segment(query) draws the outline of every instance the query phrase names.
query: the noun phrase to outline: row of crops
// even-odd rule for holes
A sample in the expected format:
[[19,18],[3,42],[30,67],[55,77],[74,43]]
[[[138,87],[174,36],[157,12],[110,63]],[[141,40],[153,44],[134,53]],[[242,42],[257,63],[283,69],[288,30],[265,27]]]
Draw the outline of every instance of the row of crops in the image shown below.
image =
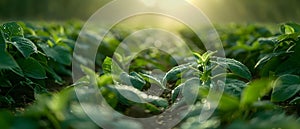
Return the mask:
[[[96,71],[81,65],[81,71],[87,75],[73,83],[72,76],[72,59],[75,43],[82,26],[81,22],[72,22],[62,23],[41,23],[9,22],[1,25],[0,30],[0,124],[1,129],[19,128],[26,129],[63,129],[100,128],[86,113],[76,95],[76,87],[84,88],[93,83],[106,101],[114,110],[124,115],[138,118],[153,117],[157,120],[152,123],[147,123],[149,127],[154,126],[163,126],[174,118],[182,121],[173,128],[191,129],[210,128],[219,128],[238,129],[242,127],[247,129],[265,129],[270,128],[297,129],[300,125],[300,64],[298,60],[300,56],[300,25],[293,23],[287,23],[276,26],[276,30],[260,25],[240,25],[232,24],[225,27],[216,25],[225,50],[226,57],[218,57],[214,51],[206,51],[201,42],[194,33],[185,29],[179,30],[182,39],[191,44],[188,45],[198,48],[191,48],[195,52],[189,57],[174,57],[155,48],[150,48],[141,52],[135,57],[116,54],[112,57],[116,48],[133,30],[121,28],[115,28],[109,32],[99,47],[95,64]],[[101,114],[100,120],[105,122],[105,127],[131,129],[146,128],[143,124],[132,119],[125,119],[119,113],[106,111]],[[216,108],[212,115],[207,121],[199,123],[199,114],[208,105],[207,98],[210,90],[215,87],[223,87],[224,91]],[[166,121],[161,114],[174,107],[179,108],[185,107],[190,112],[170,116]],[[87,42],[99,39],[98,32],[88,32],[84,33]],[[217,69],[225,69],[222,74],[212,74]],[[124,95],[133,96],[138,101],[130,101]],[[147,91],[153,86],[157,89],[152,93]],[[181,99],[186,96],[192,96],[193,100]],[[133,60],[128,64],[123,64],[129,58]],[[153,69],[158,69],[163,72],[153,73]],[[125,66],[129,66],[129,72],[124,71]],[[178,64],[178,60],[185,63]],[[227,77],[218,81],[214,80]],[[91,107],[96,106],[90,103]]]

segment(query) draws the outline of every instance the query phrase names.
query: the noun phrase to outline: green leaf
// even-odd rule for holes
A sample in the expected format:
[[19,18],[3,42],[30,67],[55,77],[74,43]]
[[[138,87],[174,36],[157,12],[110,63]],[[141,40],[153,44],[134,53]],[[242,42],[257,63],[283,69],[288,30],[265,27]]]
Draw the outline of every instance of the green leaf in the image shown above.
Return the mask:
[[24,36],[22,27],[15,22],[9,22],[11,23],[6,23],[4,24],[0,27],[6,40],[10,41],[11,38],[15,36],[19,36],[22,37]]
[[289,34],[296,33],[300,32],[300,25],[295,23],[291,23],[293,22],[289,23],[286,23],[282,25],[281,25],[280,29],[283,34]]
[[163,85],[161,83],[159,79],[153,76],[146,74],[141,74],[147,82],[156,84],[162,88],[165,89],[167,88]]
[[279,36],[278,35],[277,42],[289,41],[292,40],[297,41],[300,34],[300,32],[296,33],[288,34],[284,34]]
[[295,32],[300,32],[300,25],[296,23],[290,22],[292,23],[287,23],[285,24],[293,28]]
[[258,39],[258,42],[261,44],[266,44],[273,45],[277,43],[277,38],[279,37],[275,36],[273,37],[267,37],[269,38],[262,37]]
[[183,72],[189,69],[190,69],[190,67],[195,63],[188,63],[184,64],[174,67],[170,70],[167,72],[162,81],[162,83],[164,86],[168,83],[166,82],[173,81],[174,81],[178,79],[179,78],[178,75]]
[[299,75],[300,73],[300,64],[299,60],[300,54],[300,44],[298,41],[295,47],[294,45],[294,47],[292,51],[294,52],[285,57],[289,57],[285,59],[284,60],[279,58],[280,62],[281,63],[278,63],[274,69],[275,69],[275,73],[279,74],[277,75],[292,74]]
[[233,73],[240,77],[244,78],[248,80],[251,80],[252,77],[250,72],[248,68],[243,64],[240,62],[233,59],[218,57],[213,57],[211,58],[216,60],[211,60],[211,62],[221,66],[228,69]]
[[300,89],[300,77],[295,75],[286,74],[279,77],[275,82],[273,86],[273,90],[271,98],[272,103],[273,102],[282,102],[292,97],[298,93],[299,93]]
[[11,70],[16,74],[22,77],[24,77],[25,76],[21,68],[19,67],[15,67],[10,69]]
[[137,88],[141,90],[146,83],[142,76],[135,72],[132,72],[128,75],[130,75],[130,80],[133,85],[138,87],[140,88]]
[[235,79],[227,78],[226,81],[224,91],[225,92],[227,93],[235,96],[238,97],[242,94],[242,92],[246,86],[246,83],[242,81]]
[[104,61],[103,60],[102,68],[104,73],[107,74],[111,73],[112,61],[113,60],[109,57],[106,57]]
[[45,69],[43,67],[39,62],[34,59],[29,57],[30,58],[25,59],[21,59],[17,60],[18,64],[20,64],[20,66],[25,76],[30,77],[36,79],[43,79],[47,78]]
[[294,28],[289,25],[285,24],[283,26],[282,24],[280,28],[282,33],[285,34],[293,34],[295,32]]
[[281,51],[279,52],[271,53],[264,56],[258,61],[254,67],[257,68],[259,66],[264,64],[270,60],[274,57],[281,56],[279,55],[288,54],[292,52]]
[[208,51],[206,52],[201,55],[197,53],[193,53],[194,57],[196,57],[196,58],[198,61],[198,63],[202,63],[202,64],[207,62],[213,54],[217,53],[216,52]]
[[37,52],[37,48],[34,43],[30,40],[26,38],[20,37],[14,37],[10,40],[13,42],[11,42],[22,54],[25,58],[27,58],[32,54]]
[[134,87],[140,90],[142,90],[144,86],[146,83],[144,79],[138,74],[136,72],[132,72],[129,74],[128,74],[124,72],[120,75],[121,82],[125,84],[125,85],[129,85]]
[[69,50],[61,46],[57,45],[56,45],[52,47],[50,47],[46,44],[38,44],[38,46],[42,48],[42,49],[48,57],[52,58],[55,61],[62,64],[66,65],[70,65],[72,60],[71,54]]
[[180,93],[182,90],[182,89],[185,85],[185,83],[182,83],[176,87],[172,90],[172,94],[171,98],[172,102],[175,102],[178,97],[179,97]]
[[192,78],[188,80],[183,83],[182,83],[172,90],[172,97],[171,95],[172,102],[175,102],[177,98],[178,98],[180,94],[184,96],[185,98],[184,102],[191,104],[195,102],[195,100],[194,100],[198,94],[198,90],[200,86],[200,79],[198,78]]
[[148,102],[160,107],[167,107],[168,105],[168,101],[162,98],[156,96],[148,95],[143,92],[140,91],[133,87],[124,85],[118,85],[114,86],[108,86],[109,89],[113,92],[117,94],[119,99],[122,103],[127,105],[133,103],[127,99],[122,95],[124,95],[131,100],[135,102],[144,103]]
[[246,87],[242,94],[241,99],[241,106],[248,106],[246,105],[251,104],[257,101],[262,97],[268,93],[272,87],[270,81],[266,79],[260,79],[252,82]]
[[200,62],[197,63],[203,62],[202,57],[199,53],[194,52],[193,54],[195,58]]
[[0,60],[1,58],[0,65],[0,70],[2,69],[6,69],[19,68],[18,64],[16,62],[12,56],[7,52],[3,51],[0,51]]
[[270,74],[274,73],[274,69],[278,68],[276,67],[278,66],[273,64],[278,64],[282,63],[282,62],[279,57],[274,57],[272,58],[267,62],[263,65],[263,67],[258,70],[260,70],[259,72],[261,77],[266,77],[270,76]]
[[210,57],[216,53],[217,52],[208,51],[203,54],[202,55],[202,59],[205,63],[206,62],[210,59]]
[[64,82],[60,76],[53,70],[53,68],[47,66],[43,66],[46,71],[47,72],[52,76],[56,83],[60,84],[60,85],[64,83]]

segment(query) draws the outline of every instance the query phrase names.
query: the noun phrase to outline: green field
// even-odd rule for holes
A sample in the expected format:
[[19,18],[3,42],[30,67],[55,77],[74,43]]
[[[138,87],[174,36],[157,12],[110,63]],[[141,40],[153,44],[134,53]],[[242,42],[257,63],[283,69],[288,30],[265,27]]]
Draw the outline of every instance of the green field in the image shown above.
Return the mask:
[[[145,117],[157,116],[172,107],[179,107],[187,103],[191,103],[188,107],[191,111],[186,115],[175,116],[183,120],[173,128],[192,129],[212,128],[223,129],[238,129],[242,127],[246,129],[298,129],[300,125],[299,117],[300,113],[300,61],[300,25],[291,22],[278,25],[244,24],[237,24],[215,25],[222,41],[226,57],[218,57],[214,51],[207,51],[202,42],[191,30],[183,28],[176,30],[194,53],[189,57],[183,57],[171,55],[154,48],[150,48],[140,52],[137,56],[133,57],[114,53],[120,43],[132,32],[137,30],[121,27],[116,27],[111,30],[104,39],[98,49],[95,64],[95,71],[80,65],[81,70],[85,75],[73,84],[72,77],[72,62],[75,43],[84,23],[77,21],[68,22],[3,22],[0,28],[0,117],[0,129],[62,129],[99,128],[84,112],[76,95],[75,87],[84,88],[91,84],[95,85],[106,101],[113,109],[124,115],[138,118]],[[206,104],[209,91],[213,88],[223,87],[224,91],[220,98],[217,108],[209,119],[203,123],[199,123],[199,114]],[[120,118],[112,112],[105,112],[100,119],[105,120],[108,127],[127,129],[143,128],[140,122]],[[98,32],[85,33],[85,42],[91,42],[98,37]],[[158,95],[144,92],[154,85],[162,93]],[[140,103],[128,100],[120,92],[144,101],[146,103]],[[122,63],[128,59],[132,59],[129,65],[129,72],[122,71],[126,65]],[[195,96],[193,101],[179,99],[185,95]],[[218,74],[212,73],[217,69],[224,69],[224,73]],[[151,71],[156,69],[162,70],[152,75]],[[152,124],[162,124],[167,121],[162,120]],[[213,81],[216,79],[225,77],[226,80]],[[186,79],[185,75],[194,77]],[[117,117],[113,119],[109,115],[114,115]],[[185,63],[177,63],[178,60]],[[112,58],[114,54],[116,58]]]

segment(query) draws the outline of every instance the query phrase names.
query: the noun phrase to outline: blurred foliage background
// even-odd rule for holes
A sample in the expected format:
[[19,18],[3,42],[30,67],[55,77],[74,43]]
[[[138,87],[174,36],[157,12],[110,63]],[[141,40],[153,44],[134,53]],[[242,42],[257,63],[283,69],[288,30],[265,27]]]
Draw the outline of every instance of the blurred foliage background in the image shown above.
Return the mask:
[[290,21],[300,21],[300,7],[299,9],[300,1],[298,0],[192,0],[197,6],[201,8],[204,12],[212,21],[219,22],[255,22],[274,23]]
[[[189,0],[201,9],[214,23],[243,22],[252,22],[275,23],[287,21],[300,21],[300,7],[299,9],[300,1],[298,0]],[[80,19],[85,20],[91,16],[94,12],[104,5],[112,0],[45,0],[0,0],[0,21],[11,20],[59,20]]]
[[102,6],[110,0],[83,0],[85,1],[79,0],[0,0],[0,19],[5,20],[57,20],[80,19],[86,19]]

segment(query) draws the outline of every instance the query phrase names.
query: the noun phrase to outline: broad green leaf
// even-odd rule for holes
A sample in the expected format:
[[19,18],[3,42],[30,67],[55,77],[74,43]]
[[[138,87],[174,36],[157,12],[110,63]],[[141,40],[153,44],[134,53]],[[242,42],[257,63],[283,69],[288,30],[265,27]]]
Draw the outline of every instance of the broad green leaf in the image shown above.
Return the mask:
[[295,32],[294,28],[286,24],[280,26],[282,27],[280,28],[282,33],[285,34],[293,34]]
[[104,61],[103,60],[102,68],[104,73],[107,74],[111,73],[112,61],[113,60],[109,57],[106,57]]
[[164,86],[168,83],[166,82],[173,81],[174,81],[178,79],[179,74],[189,69],[190,69],[190,67],[194,64],[192,63],[186,63],[188,64],[183,64],[172,68],[172,69],[167,72],[162,81],[162,83]]
[[295,32],[300,32],[300,25],[296,23],[290,22],[292,23],[287,23],[285,24],[293,28]]
[[16,74],[22,77],[24,77],[25,76],[21,68],[18,66],[19,67],[10,68],[10,70],[11,70]]
[[197,63],[204,62],[202,60],[202,56],[198,53],[194,52],[193,54],[195,58],[200,62]]
[[184,101],[189,104],[190,104],[194,103],[196,98],[198,95],[198,90],[201,85],[200,84],[200,79],[198,78],[192,78],[188,80],[183,83],[182,83],[175,88],[172,92],[171,99],[172,97],[172,102],[175,102],[177,98],[180,98],[179,94],[180,95],[182,95],[185,99]]
[[202,55],[202,59],[205,63],[206,62],[210,59],[210,57],[216,53],[217,52],[208,51],[203,54]]
[[[144,103],[148,102],[160,107],[167,107],[168,105],[168,101],[162,98],[156,96],[148,95],[143,92],[140,91],[133,87],[124,85],[118,85],[114,86],[108,86],[108,88],[118,95],[119,101],[123,103],[123,104],[127,104],[127,105],[131,103],[131,102],[132,101],[142,103]],[[130,102],[127,98],[129,98],[131,100]],[[127,96],[125,97],[123,95]]]
[[282,25],[281,25],[280,29],[283,34],[289,34],[296,33],[300,32],[300,25],[295,23],[291,23],[293,22],[289,23],[286,23]]
[[206,52],[201,55],[197,53],[193,53],[196,58],[197,58],[199,64],[200,63],[205,63],[209,60],[212,55],[216,53],[217,52],[208,51]]
[[175,102],[176,100],[179,96],[182,90],[182,89],[185,85],[185,83],[182,83],[176,87],[172,90],[172,93],[171,98],[172,102]]
[[[175,102],[177,98],[180,99],[182,97],[184,97],[184,100],[183,100],[185,103],[192,104],[196,101],[195,99],[197,98],[198,94],[199,87],[201,86],[200,82],[201,82],[199,78],[192,78],[188,80],[183,83],[182,83],[173,90],[172,91],[172,95],[171,97],[173,102]],[[181,95],[183,96],[178,96]]]
[[289,41],[292,40],[297,41],[300,34],[300,32],[296,33],[288,34],[284,34],[279,36],[278,35],[277,42]]
[[211,57],[216,60],[211,60],[211,62],[221,66],[225,68],[230,70],[230,71],[238,76],[246,79],[251,80],[252,77],[250,72],[248,68],[243,64],[240,62],[233,59],[218,57]]
[[60,64],[52,60],[48,61],[49,68],[50,67],[52,67],[54,71],[58,74],[69,76],[72,76],[72,73],[70,69],[68,68],[67,67],[67,66]]
[[286,74],[279,77],[275,82],[273,88],[272,96],[271,97],[271,101],[274,102],[282,102],[288,99],[289,99],[298,93],[299,93],[300,89],[300,78],[299,76]]
[[55,61],[62,64],[66,65],[70,65],[72,60],[71,53],[69,50],[61,46],[57,45],[56,45],[52,47],[50,47],[46,44],[38,44],[43,50],[47,56],[52,58]]
[[25,59],[21,59],[17,60],[18,64],[19,64],[25,76],[30,77],[36,79],[43,79],[47,78],[45,69],[44,68],[39,62],[32,58],[29,58]]
[[235,95],[233,96],[240,97],[241,94],[243,90],[246,86],[247,84],[245,82],[235,79],[227,78],[226,81],[224,91],[225,92],[228,94]]
[[59,84],[63,84],[64,82],[60,76],[50,67],[46,66],[43,66],[47,73],[48,71],[49,75],[50,73],[51,75],[55,81],[55,82]]
[[273,64],[280,64],[281,62],[280,58],[278,57],[274,57],[272,58],[267,62],[263,65],[263,67],[258,70],[260,70],[259,72],[261,77],[266,77],[270,76],[270,74],[274,73],[274,69],[275,69],[279,66]]
[[8,22],[10,23],[6,23],[1,26],[1,29],[6,40],[10,41],[11,38],[15,36],[19,36],[22,37],[24,36],[22,27],[15,22]]
[[0,70],[2,69],[6,69],[19,68],[18,64],[16,62],[12,56],[7,52],[3,51],[0,51],[0,61],[1,59],[0,64]]
[[144,86],[146,83],[144,79],[138,74],[136,72],[132,72],[129,74],[128,74],[124,72],[120,75],[120,78],[121,82],[125,84],[126,85],[132,86],[140,90],[142,90]]
[[298,41],[295,47],[294,45],[294,47],[292,51],[294,52],[285,57],[289,57],[288,58],[284,60],[280,59],[280,64],[279,62],[277,66],[276,64],[275,70],[276,68],[275,72],[279,75],[290,74],[294,74],[299,75],[300,73],[300,64],[299,60],[300,54],[300,44]]
[[275,36],[273,37],[267,37],[269,38],[262,37],[258,39],[258,42],[261,44],[266,44],[273,45],[277,43],[277,38],[279,37]]
[[288,54],[292,52],[280,51],[282,52],[277,52],[268,54],[264,56],[258,61],[254,67],[257,68],[259,66],[264,64],[274,57],[281,56],[279,55]]
[[[109,89],[113,92],[118,96],[118,101],[119,101],[124,104],[126,105],[130,105],[133,103],[130,101],[139,102],[144,102],[139,94],[144,94],[144,93],[140,91],[135,88],[134,87],[121,85],[122,86],[108,86],[108,90]],[[130,98],[130,100],[126,99],[129,98]],[[127,98],[123,97],[126,96]]]
[[152,83],[156,84],[161,87],[161,88],[166,89],[166,87],[160,83],[162,82],[157,78],[153,76],[146,74],[141,74],[144,78],[144,79],[150,83]]
[[22,54],[25,58],[27,58],[32,54],[37,52],[37,48],[33,42],[26,38],[20,37],[14,37],[10,40],[13,42],[11,42]]
[[143,80],[142,76],[135,72],[132,72],[129,74],[131,83],[135,86],[136,84],[137,87],[141,87],[139,88],[137,88],[141,90],[146,83],[144,79]]
[[262,97],[268,93],[271,89],[272,87],[270,81],[266,79],[258,79],[260,80],[256,80],[252,82],[250,82],[250,83],[245,89],[242,94],[241,99],[241,106],[247,106],[248,104],[252,104],[257,101]]

